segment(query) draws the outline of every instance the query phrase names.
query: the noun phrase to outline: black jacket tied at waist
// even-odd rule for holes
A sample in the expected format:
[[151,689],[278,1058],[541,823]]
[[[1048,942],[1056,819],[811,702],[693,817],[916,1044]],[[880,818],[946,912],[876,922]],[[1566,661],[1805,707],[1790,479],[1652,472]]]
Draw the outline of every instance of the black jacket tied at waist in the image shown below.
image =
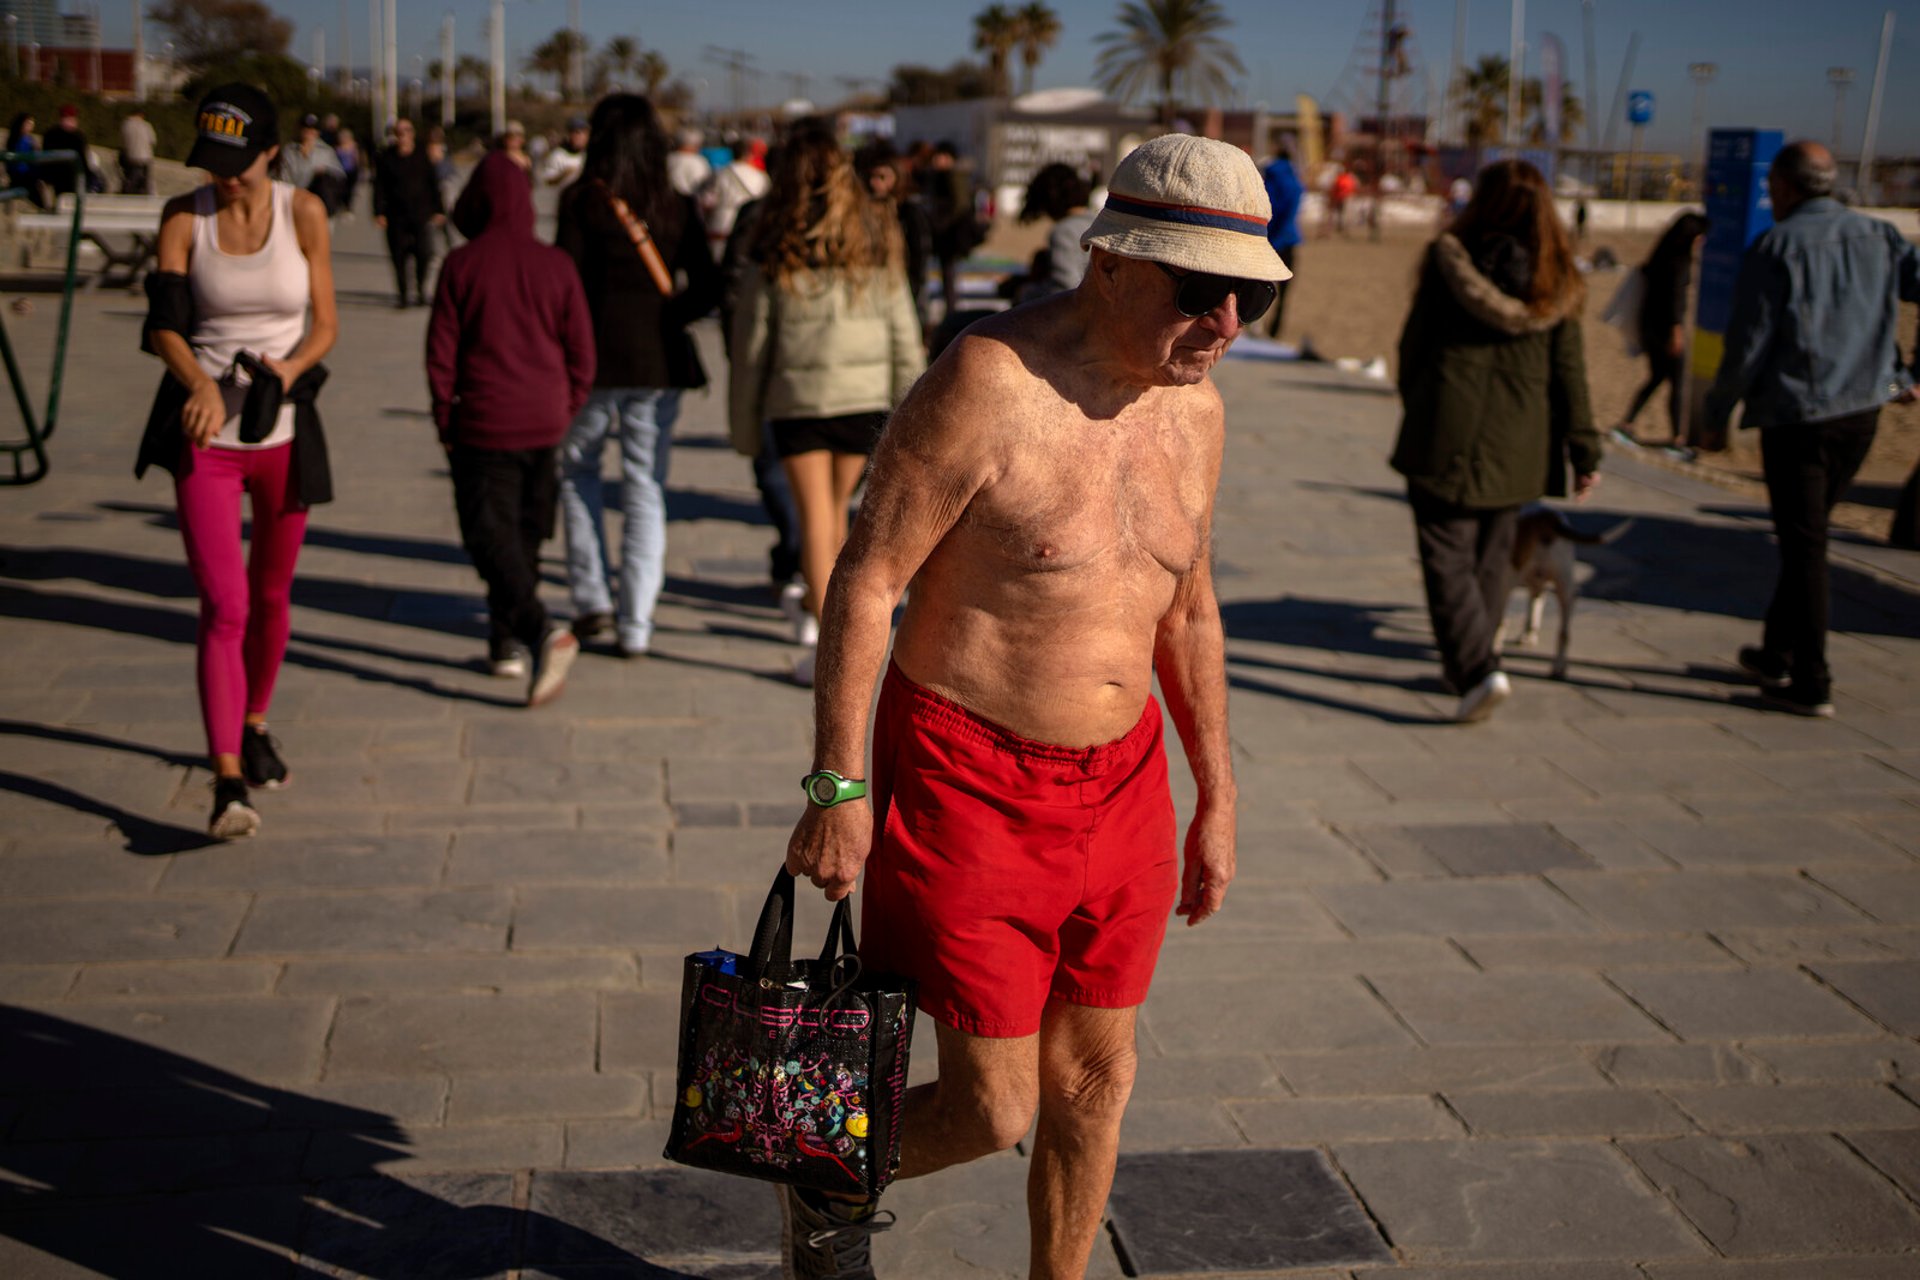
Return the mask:
[[[333,497],[328,449],[315,400],[329,373],[324,365],[317,365],[303,373],[286,392],[280,403],[294,405],[295,414],[292,466],[295,491],[302,506],[310,507],[331,501]],[[189,389],[169,371],[162,376],[139,448],[135,469],[136,478],[143,476],[149,466],[157,465],[176,475],[182,448],[189,447],[185,439],[181,415],[189,396]]]
[[[297,500],[308,508],[333,500],[328,449],[315,401],[329,374],[324,365],[316,365],[303,373],[279,399],[279,405],[294,405],[295,414],[292,467]],[[152,464],[176,474],[183,447],[187,447],[181,416],[190,390],[169,371],[163,373],[138,450],[134,472],[139,479]],[[150,307],[143,329],[141,349],[158,355],[151,336],[157,331],[177,332],[190,343],[196,320],[190,284],[184,272],[152,272],[144,281]]]

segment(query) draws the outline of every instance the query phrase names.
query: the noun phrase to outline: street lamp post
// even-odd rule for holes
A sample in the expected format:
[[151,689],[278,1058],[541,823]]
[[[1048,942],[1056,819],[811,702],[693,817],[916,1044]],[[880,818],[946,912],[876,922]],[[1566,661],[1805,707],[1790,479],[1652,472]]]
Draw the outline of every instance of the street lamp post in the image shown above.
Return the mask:
[[444,127],[451,127],[455,119],[455,15],[450,8],[443,16],[441,32],[441,122]]
[[1704,106],[1707,88],[1717,76],[1718,65],[1710,62],[1689,63],[1688,72],[1695,86],[1692,128],[1690,143],[1696,180],[1703,182],[1705,170]]
[[1832,133],[1832,148],[1837,159],[1842,145],[1845,121],[1845,102],[1847,93],[1855,74],[1853,69],[1848,67],[1830,67],[1827,71],[1827,81],[1834,91],[1835,97]]
[[491,135],[496,138],[504,134],[506,123],[506,72],[504,0],[493,0],[489,19],[491,67],[490,102]]

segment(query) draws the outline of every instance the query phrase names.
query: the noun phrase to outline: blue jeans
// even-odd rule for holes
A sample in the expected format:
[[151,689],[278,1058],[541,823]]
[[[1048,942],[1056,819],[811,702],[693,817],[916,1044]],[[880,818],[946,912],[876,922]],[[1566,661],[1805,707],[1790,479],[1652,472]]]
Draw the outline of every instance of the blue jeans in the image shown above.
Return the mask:
[[[573,422],[560,449],[561,489],[571,599],[577,614],[614,612],[621,647],[645,651],[650,642],[653,612],[663,584],[666,543],[664,484],[667,476],[672,426],[677,417],[682,392],[676,389],[642,388],[596,389]],[[608,437],[616,432],[621,455],[623,528],[617,611],[609,598],[601,464]]]

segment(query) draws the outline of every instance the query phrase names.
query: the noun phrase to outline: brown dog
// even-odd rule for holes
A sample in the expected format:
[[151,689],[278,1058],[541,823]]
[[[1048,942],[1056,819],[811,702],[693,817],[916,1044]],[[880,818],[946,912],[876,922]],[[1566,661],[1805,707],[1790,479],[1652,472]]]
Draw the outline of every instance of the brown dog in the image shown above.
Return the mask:
[[[1517,643],[1527,648],[1537,644],[1547,590],[1553,591],[1559,607],[1560,627],[1557,650],[1551,671],[1552,679],[1564,679],[1567,674],[1572,611],[1577,592],[1575,545],[1607,545],[1622,536],[1633,523],[1632,519],[1624,520],[1602,534],[1583,533],[1575,528],[1560,510],[1535,503],[1528,506],[1519,518],[1511,560],[1511,587],[1523,587],[1529,592],[1527,622]],[[1496,651],[1501,646],[1505,626],[1504,619],[1495,640]]]

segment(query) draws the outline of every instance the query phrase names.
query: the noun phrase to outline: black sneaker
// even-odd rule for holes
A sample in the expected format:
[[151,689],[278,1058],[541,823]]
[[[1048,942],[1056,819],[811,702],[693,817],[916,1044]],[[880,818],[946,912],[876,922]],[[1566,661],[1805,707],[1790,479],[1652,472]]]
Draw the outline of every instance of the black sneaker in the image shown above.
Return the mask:
[[259,814],[250,804],[247,784],[243,778],[217,777],[213,783],[214,797],[212,813],[208,828],[209,834],[216,839],[227,840],[251,837],[258,831],[260,824]]
[[278,743],[266,730],[266,726],[245,725],[243,729],[240,753],[244,778],[249,787],[264,789],[282,789],[291,783],[290,771],[278,754]]
[[574,636],[583,643],[599,639],[614,630],[614,617],[609,611],[594,611],[578,615],[571,624]]
[[1762,701],[1767,707],[1807,717],[1828,718],[1835,716],[1835,708],[1828,693],[1809,688],[1789,684],[1783,687],[1763,686]]
[[1759,646],[1747,646],[1740,649],[1738,655],[1738,664],[1741,670],[1754,677],[1763,690],[1776,690],[1784,688],[1789,684],[1790,672],[1786,661]]
[[872,1204],[850,1204],[784,1185],[776,1186],[782,1214],[782,1280],[875,1280],[870,1254],[871,1236],[893,1226],[893,1213],[879,1210]]

